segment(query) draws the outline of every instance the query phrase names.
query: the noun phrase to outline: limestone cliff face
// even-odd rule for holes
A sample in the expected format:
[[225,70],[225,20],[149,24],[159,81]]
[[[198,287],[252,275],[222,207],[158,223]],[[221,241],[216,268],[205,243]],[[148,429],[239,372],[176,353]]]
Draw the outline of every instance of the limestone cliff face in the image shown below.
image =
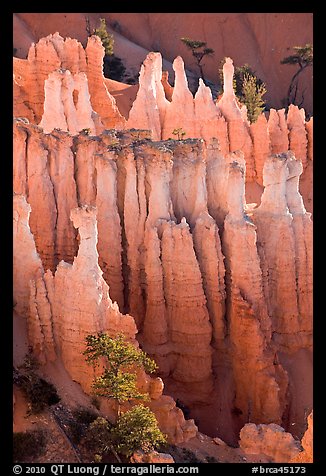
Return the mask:
[[[96,137],[83,134],[73,137],[67,132],[44,133],[37,127],[18,120],[15,125],[15,192],[25,195],[38,212],[31,215],[36,245],[46,273],[34,281],[31,306],[34,319],[57,322],[54,328],[54,341],[72,376],[86,387],[90,371],[80,363],[81,343],[86,334],[96,330],[121,328],[121,311],[134,317],[141,345],[159,364],[161,376],[187,389],[189,400],[204,401],[223,384],[218,373],[231,364],[235,399],[233,405],[241,411],[242,425],[247,421],[280,423],[289,402],[287,392],[289,377],[278,361],[277,351],[292,352],[311,345],[311,220],[304,210],[298,188],[301,163],[290,154],[286,160],[287,186],[284,178],[282,191],[270,189],[268,179],[271,159],[267,159],[264,170],[265,190],[261,206],[253,211],[250,218],[245,212],[245,155],[240,151],[223,156],[214,139],[206,149],[202,140],[192,139],[151,142],[146,131],[106,131]],[[283,247],[273,244],[278,235],[270,226],[274,219],[288,233],[285,269],[280,259]],[[78,206],[84,210],[90,228],[84,237],[74,213]],[[45,189],[43,203],[36,199],[40,189]],[[71,213],[79,233],[78,237],[69,221]],[[213,358],[217,351],[219,362],[217,369],[213,370]],[[289,210],[283,225],[284,201],[288,203]],[[282,316],[289,315],[290,307],[294,306],[290,323]],[[284,273],[292,273],[293,280],[283,280]],[[278,175],[273,183],[282,188]],[[96,219],[90,207],[97,207]],[[84,296],[83,288],[88,289],[89,297]],[[292,252],[288,253],[289,242],[293,244]],[[83,249],[91,245],[92,253]],[[277,277],[269,273],[270,266]],[[280,284],[273,288],[276,278]],[[273,192],[273,201],[267,198]]]
[[[19,315],[27,320],[27,326],[29,342],[39,360],[43,363],[47,361],[55,360],[55,344],[52,329],[52,323],[49,314],[50,306],[45,288],[41,286],[36,291],[35,281],[43,279],[44,272],[41,260],[36,250],[34,239],[29,227],[29,219],[31,207],[27,202],[24,195],[16,194],[13,200],[13,218],[14,222],[13,231],[14,245],[13,268],[14,302],[15,310]],[[38,304],[34,303],[37,297]]]
[[263,455],[267,456],[270,462],[282,463],[291,461],[297,457],[300,453],[300,443],[294,439],[290,433],[285,432],[283,428],[275,424],[264,425],[246,424],[240,433],[240,446],[243,451],[249,455],[254,454]]
[[217,138],[222,153],[233,152],[240,149],[244,152],[246,163],[246,182],[256,182],[262,186],[262,172],[265,161],[270,153],[281,153],[291,149],[302,162],[305,170],[312,149],[311,119],[306,123],[304,110],[292,104],[286,117],[284,109],[278,110],[271,109],[269,115],[261,114],[255,123],[250,124],[247,118],[245,107],[239,104],[233,89],[233,81],[234,69],[232,60],[227,57],[223,67],[224,83],[224,93],[217,102],[213,101],[210,89],[200,80],[198,89],[194,98],[189,90],[182,57],[176,57],[173,66],[175,73],[175,82],[172,94],[168,92],[169,100],[164,97],[164,87],[161,82],[162,74],[161,68],[162,60],[159,53],[150,53],[143,64],[139,80],[140,86],[136,99],[132,106],[127,126],[135,127],[138,119],[138,127],[151,128],[154,140],[172,138],[175,129],[181,129],[180,133],[184,133],[183,137],[196,137],[205,139],[206,146],[212,139]]
[[301,196],[298,191],[299,179],[303,169],[302,162],[296,159],[292,151],[284,154],[276,154],[267,159],[264,168],[264,183],[265,187],[260,206],[253,211],[253,218],[256,225],[259,244],[258,249],[260,253],[264,279],[264,289],[267,305],[273,321],[274,339],[293,352],[302,346],[311,347],[312,329],[312,223],[309,213],[305,210]]
[[[292,367],[282,363],[303,351],[310,354],[312,343],[312,223],[299,190],[300,178],[312,165],[312,121],[305,122],[302,111],[293,106],[286,117],[283,110],[260,116],[255,124],[248,124],[245,109],[238,104],[232,88],[233,64],[229,58],[224,65],[224,94],[215,104],[207,87],[201,81],[195,99],[188,89],[181,57],[174,61],[176,80],[170,100],[166,99],[160,53],[151,53],[142,66],[139,91],[127,121],[122,120],[103,83],[99,65],[103,52],[97,38],[90,38],[86,50],[72,40],[53,35],[32,46],[25,71],[34,71],[36,80],[26,89],[27,81],[19,80],[30,116],[39,126],[21,118],[14,121],[15,254],[14,259],[15,300],[17,308],[28,321],[30,342],[42,362],[61,357],[70,375],[88,391],[92,375],[81,357],[85,335],[103,330],[113,334],[122,330],[135,344],[139,343],[158,363],[161,377],[167,380],[175,393],[182,392],[186,404],[193,408],[224,394],[223,377],[228,371],[231,402],[223,401],[220,411],[211,416],[217,428],[227,412],[229,419],[237,418],[237,430],[247,422],[282,424],[290,430],[290,409],[295,398]],[[195,433],[193,423],[186,422],[172,398],[162,394],[161,382],[141,376],[141,384],[150,389],[151,406],[173,441],[182,441]],[[256,209],[246,205],[245,184],[254,180],[265,187],[260,204]],[[187,129],[182,140],[169,139],[175,128]],[[295,401],[297,415],[304,413],[303,403]],[[17,112],[24,113],[22,102],[17,101]]]
[[[307,179],[310,184],[310,171],[305,171],[312,156],[312,121],[306,122],[304,110],[292,105],[286,116],[284,109],[278,110],[271,109],[268,114],[261,114],[256,123],[250,124],[247,118],[246,108],[238,103],[233,90],[233,79],[234,69],[232,60],[227,57],[223,67],[224,81],[224,93],[217,102],[213,101],[210,89],[200,79],[195,98],[189,90],[182,57],[177,57],[174,61],[175,80],[174,89],[169,85],[166,75],[162,73],[162,58],[160,53],[149,53],[140,70],[138,93],[126,120],[120,112],[112,95],[108,92],[102,69],[104,49],[98,36],[89,37],[85,50],[78,41],[70,38],[64,39],[57,32],[32,45],[27,60],[14,58],[14,116],[27,118],[32,122],[41,125],[46,133],[56,128],[69,131],[73,135],[86,128],[92,134],[99,134],[105,128],[127,129],[132,128],[151,130],[153,140],[177,138],[176,129],[185,138],[204,138],[206,146],[212,139],[217,138],[223,154],[241,149],[244,153],[246,162],[246,181],[262,184],[262,169],[269,152],[281,153],[291,149],[302,162]],[[304,186],[302,192],[306,205],[311,210],[312,192]]]
[[69,218],[71,209],[77,207],[76,185],[74,175],[74,155],[72,149],[72,137],[65,132],[57,131],[50,135],[43,134],[40,128],[18,121],[14,125],[15,135],[20,141],[15,141],[14,152],[14,192],[18,194],[24,194],[31,206],[30,226],[35,240],[37,250],[41,257],[44,268],[53,270],[61,259],[71,263],[76,252],[76,237],[74,229]]
[[313,417],[312,412],[307,419],[307,429],[301,440],[301,446],[299,441],[295,440],[290,433],[285,432],[283,428],[275,424],[264,425],[246,424],[242,429],[240,433],[240,446],[243,451],[249,455],[264,455],[268,458],[270,462],[282,463],[286,462],[297,463],[313,463],[312,443]]
[[[50,126],[48,121],[56,127],[67,127],[63,113],[68,109],[70,113],[66,119],[72,123],[67,125],[74,135],[76,126],[84,128],[93,129],[94,119],[89,116],[92,108],[100,117],[105,128],[123,128],[125,120],[118,111],[115,100],[106,89],[103,74],[103,63],[104,49],[99,38],[95,36],[89,37],[86,49],[77,40],[69,38],[64,39],[57,33],[41,39],[30,47],[27,60],[13,58],[15,75],[14,84],[15,91],[14,98],[14,115],[26,117],[37,124],[43,124],[47,130]],[[74,113],[73,97],[77,104],[76,113]],[[30,111],[28,116],[24,114],[26,110]],[[86,74],[88,82],[88,88],[85,80]],[[21,102],[24,95],[26,100]],[[88,94],[90,98],[91,105],[88,100]]]
[[[15,239],[14,272],[14,279],[16,310],[27,319],[29,342],[35,355],[42,364],[60,357],[71,378],[80,383],[86,392],[90,393],[92,380],[95,374],[82,357],[82,353],[85,348],[85,337],[90,334],[104,332],[114,336],[121,331],[134,345],[139,346],[135,338],[137,331],[134,319],[129,315],[121,314],[117,304],[113,303],[109,295],[109,288],[102,276],[102,271],[98,265],[96,208],[87,206],[71,209],[71,218],[75,227],[79,230],[80,242],[78,253],[72,265],[63,261],[58,265],[54,276],[49,269],[45,274],[35,247],[33,236],[29,229],[28,220],[30,208],[23,195],[14,195],[14,235]],[[151,398],[149,405],[156,414],[160,426],[167,434],[171,443],[184,442],[196,434],[197,429],[192,420],[185,421],[182,411],[176,407],[175,401],[170,397],[161,395],[164,387],[160,378],[151,378],[141,371],[138,376],[138,384],[144,392],[148,392]]]
[[[236,393],[235,406],[245,413],[251,421],[266,421],[281,422],[282,414],[284,410],[285,394],[287,386],[287,377],[281,366],[274,364],[274,349],[271,340],[272,325],[263,292],[262,273],[256,243],[257,238],[255,226],[251,220],[244,212],[244,201],[245,167],[242,154],[234,155],[234,160],[229,164],[228,193],[228,203],[229,211],[225,219],[223,238],[223,248],[226,257],[227,281],[227,288],[229,295],[229,314],[228,321],[232,350],[231,354],[235,376]],[[262,396],[268,388],[268,398]]]

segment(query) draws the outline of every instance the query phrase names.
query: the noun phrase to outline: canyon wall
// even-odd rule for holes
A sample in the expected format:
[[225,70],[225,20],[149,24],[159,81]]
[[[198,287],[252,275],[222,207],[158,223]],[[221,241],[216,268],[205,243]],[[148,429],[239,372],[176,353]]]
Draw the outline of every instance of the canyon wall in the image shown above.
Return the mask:
[[[303,163],[303,182],[311,183],[312,163],[312,118],[306,121],[304,110],[292,105],[286,115],[284,109],[278,110],[271,109],[268,113],[260,115],[255,123],[249,124],[244,106],[239,105],[233,90],[233,61],[227,57],[223,67],[224,83],[224,93],[217,101],[213,101],[210,89],[200,80],[195,96],[189,91],[182,58],[178,56],[173,63],[175,80],[173,89],[168,83],[167,76],[162,70],[162,58],[160,53],[149,53],[141,67],[138,91],[127,118],[120,113],[115,99],[108,91],[102,69],[104,49],[98,36],[89,37],[85,50],[77,40],[69,38],[63,39],[57,32],[32,45],[27,60],[14,58],[14,116],[25,117],[30,121],[41,126],[46,133],[56,128],[68,131],[74,136],[83,130],[96,135],[105,129],[114,128],[120,130],[134,128],[151,130],[153,141],[172,138],[204,138],[206,148],[213,138],[217,138],[222,154],[240,149],[245,153],[246,167],[246,183],[263,185],[262,172],[264,163],[269,154],[283,152],[290,148]],[[312,197],[311,186],[302,186],[302,192],[307,211],[312,211]],[[259,193],[255,200],[260,201]]]
[[[92,375],[81,355],[85,335],[99,331],[116,332],[121,329],[155,359],[168,392],[176,398],[180,395],[191,411],[214,403],[224,392],[224,376],[228,374],[229,399],[210,417],[217,428],[227,415],[236,423],[219,435],[234,443],[241,427],[247,423],[283,425],[290,432],[293,421],[303,431],[306,409],[313,405],[310,388],[298,402],[293,391],[293,365],[288,363],[301,352],[310,355],[312,346],[312,222],[299,190],[300,180],[312,161],[312,122],[305,123],[304,113],[294,106],[288,111],[271,111],[267,119],[263,114],[254,125],[248,122],[244,108],[239,107],[232,88],[233,60],[227,59],[224,66],[224,94],[217,103],[213,102],[209,89],[201,82],[195,98],[188,90],[181,57],[175,59],[176,80],[171,101],[165,96],[160,53],[150,53],[142,66],[139,91],[127,121],[120,114],[113,99],[99,84],[104,81],[98,65],[103,49],[92,36],[85,51],[72,40],[53,35],[33,45],[27,63],[39,80],[29,88],[20,86],[30,115],[25,120],[21,100],[16,102],[14,126],[14,228],[15,232],[14,263],[15,307],[27,319],[30,344],[42,362],[60,357],[72,378],[89,391]],[[143,383],[152,397],[150,405],[173,442],[193,437],[195,429],[192,419],[187,422],[171,397],[162,394],[164,386],[143,376]],[[246,186],[256,180],[263,188],[260,206],[246,204]],[[54,65],[42,73],[42,56],[49,49]],[[178,139],[170,139],[175,128],[183,127],[184,123],[188,132]],[[24,262],[24,274],[18,272]]]

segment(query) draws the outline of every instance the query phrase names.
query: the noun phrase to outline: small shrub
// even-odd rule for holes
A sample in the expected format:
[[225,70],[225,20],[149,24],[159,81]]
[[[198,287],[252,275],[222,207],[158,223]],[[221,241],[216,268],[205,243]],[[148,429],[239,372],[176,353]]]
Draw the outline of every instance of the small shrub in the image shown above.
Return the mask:
[[69,420],[68,424],[69,426],[69,433],[72,440],[75,444],[79,444],[81,440],[86,434],[88,428],[91,423],[97,419],[98,415],[94,412],[86,408],[80,407],[72,411],[73,419]]
[[81,440],[85,435],[86,430],[87,426],[80,423],[74,420],[70,420],[68,424],[69,428],[68,430],[70,439],[71,439],[74,444],[79,444]]
[[19,432],[13,433],[13,459],[14,463],[20,462],[24,462],[33,458],[36,458],[45,453],[46,445],[46,434],[44,430],[35,430],[33,431]]
[[130,410],[124,413],[119,416],[115,426],[112,428],[113,444],[117,451],[129,457],[135,450],[143,450],[144,452],[148,452],[165,443],[166,443],[166,437],[160,430],[155,416],[149,408],[142,405],[137,405]]
[[246,105],[247,111],[247,116],[250,122],[252,123],[256,122],[259,116],[264,109],[265,104],[262,96],[266,93],[266,89],[264,84],[258,84],[256,77],[249,74],[245,74],[243,81],[242,91],[243,97],[242,102]]
[[184,448],[183,449],[183,456],[185,460],[185,462],[190,463],[202,463],[203,461],[201,459],[197,458],[196,454],[192,451],[188,449]]
[[181,128],[175,128],[172,132],[173,135],[177,135],[178,139],[178,140],[182,140],[182,139],[186,134],[186,132]]
[[72,411],[74,417],[78,423],[86,424],[88,426],[94,421],[98,418],[98,415],[94,412],[86,408],[80,407]]
[[219,462],[215,457],[211,456],[207,456],[206,459],[207,463],[219,463]]
[[95,396],[94,395],[91,399],[91,404],[98,410],[100,410],[100,403],[99,399]]
[[27,399],[29,402],[29,409],[30,413],[37,414],[41,412],[48,406],[54,405],[60,401],[60,397],[58,395],[54,385],[48,382],[37,375],[33,371],[28,375],[23,375],[20,381],[20,386]]
[[105,50],[105,55],[109,55],[107,56],[113,55],[114,41],[113,35],[109,34],[107,30],[106,24],[106,20],[102,18],[100,18],[100,26],[94,30],[93,34],[99,36],[102,42],[103,46]]
[[88,428],[86,433],[84,441],[87,448],[95,453],[95,456],[101,456],[110,448],[112,440],[111,430],[112,426],[104,417],[99,417],[91,423]]
[[105,77],[108,78],[118,81],[123,81],[126,70],[126,68],[123,63],[121,59],[113,54],[109,56],[105,56],[104,59],[103,72]]
[[89,128],[85,128],[81,130],[80,133],[88,136],[91,134],[91,129]]

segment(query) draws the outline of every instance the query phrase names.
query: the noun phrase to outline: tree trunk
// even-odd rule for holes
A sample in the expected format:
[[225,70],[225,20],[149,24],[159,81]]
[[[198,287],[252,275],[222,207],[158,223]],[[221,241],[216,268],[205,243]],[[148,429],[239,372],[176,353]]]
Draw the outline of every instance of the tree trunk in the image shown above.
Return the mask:
[[[298,81],[298,77],[301,72],[307,67],[310,66],[307,64],[303,66],[294,74],[294,75],[291,80],[287,95],[287,105],[288,107],[291,103],[291,95],[294,87],[294,83],[297,78]],[[295,96],[293,100],[293,105],[296,98],[296,93]]]

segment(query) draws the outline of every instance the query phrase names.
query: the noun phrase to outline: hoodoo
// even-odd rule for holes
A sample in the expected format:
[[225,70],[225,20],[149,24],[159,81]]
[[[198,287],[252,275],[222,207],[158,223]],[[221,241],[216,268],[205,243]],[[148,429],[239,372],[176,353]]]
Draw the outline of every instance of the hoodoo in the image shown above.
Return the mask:
[[[239,446],[248,458],[260,453],[273,462],[311,461],[311,418],[305,419],[312,409],[311,368],[312,336],[312,188],[307,186],[311,172],[312,150],[312,119],[305,121],[305,111],[296,106],[261,114],[255,123],[249,123],[245,107],[240,104],[233,90],[234,65],[231,58],[224,59],[224,92],[216,101],[201,78],[195,96],[190,92],[182,58],[178,56],[173,63],[175,74],[174,88],[168,82],[160,52],[150,52],[140,68],[138,91],[127,118],[119,111],[116,101],[108,91],[102,69],[104,49],[98,36],[89,37],[85,50],[79,41],[54,33],[32,45],[26,60],[14,58],[14,311],[27,325],[29,346],[41,365],[60,362],[71,380],[78,383],[87,395],[97,371],[87,365],[83,356],[86,335],[105,332],[113,336],[121,331],[131,343],[147,352],[159,366],[155,378],[139,372],[138,385],[149,392],[149,405],[171,444],[185,443],[195,437],[198,431]],[[303,391],[298,399],[300,364],[305,368]],[[182,401],[192,418],[188,420],[175,402]],[[258,193],[256,203],[247,200],[252,189]],[[297,440],[302,438],[303,452]],[[107,415],[111,408],[103,406]]]

